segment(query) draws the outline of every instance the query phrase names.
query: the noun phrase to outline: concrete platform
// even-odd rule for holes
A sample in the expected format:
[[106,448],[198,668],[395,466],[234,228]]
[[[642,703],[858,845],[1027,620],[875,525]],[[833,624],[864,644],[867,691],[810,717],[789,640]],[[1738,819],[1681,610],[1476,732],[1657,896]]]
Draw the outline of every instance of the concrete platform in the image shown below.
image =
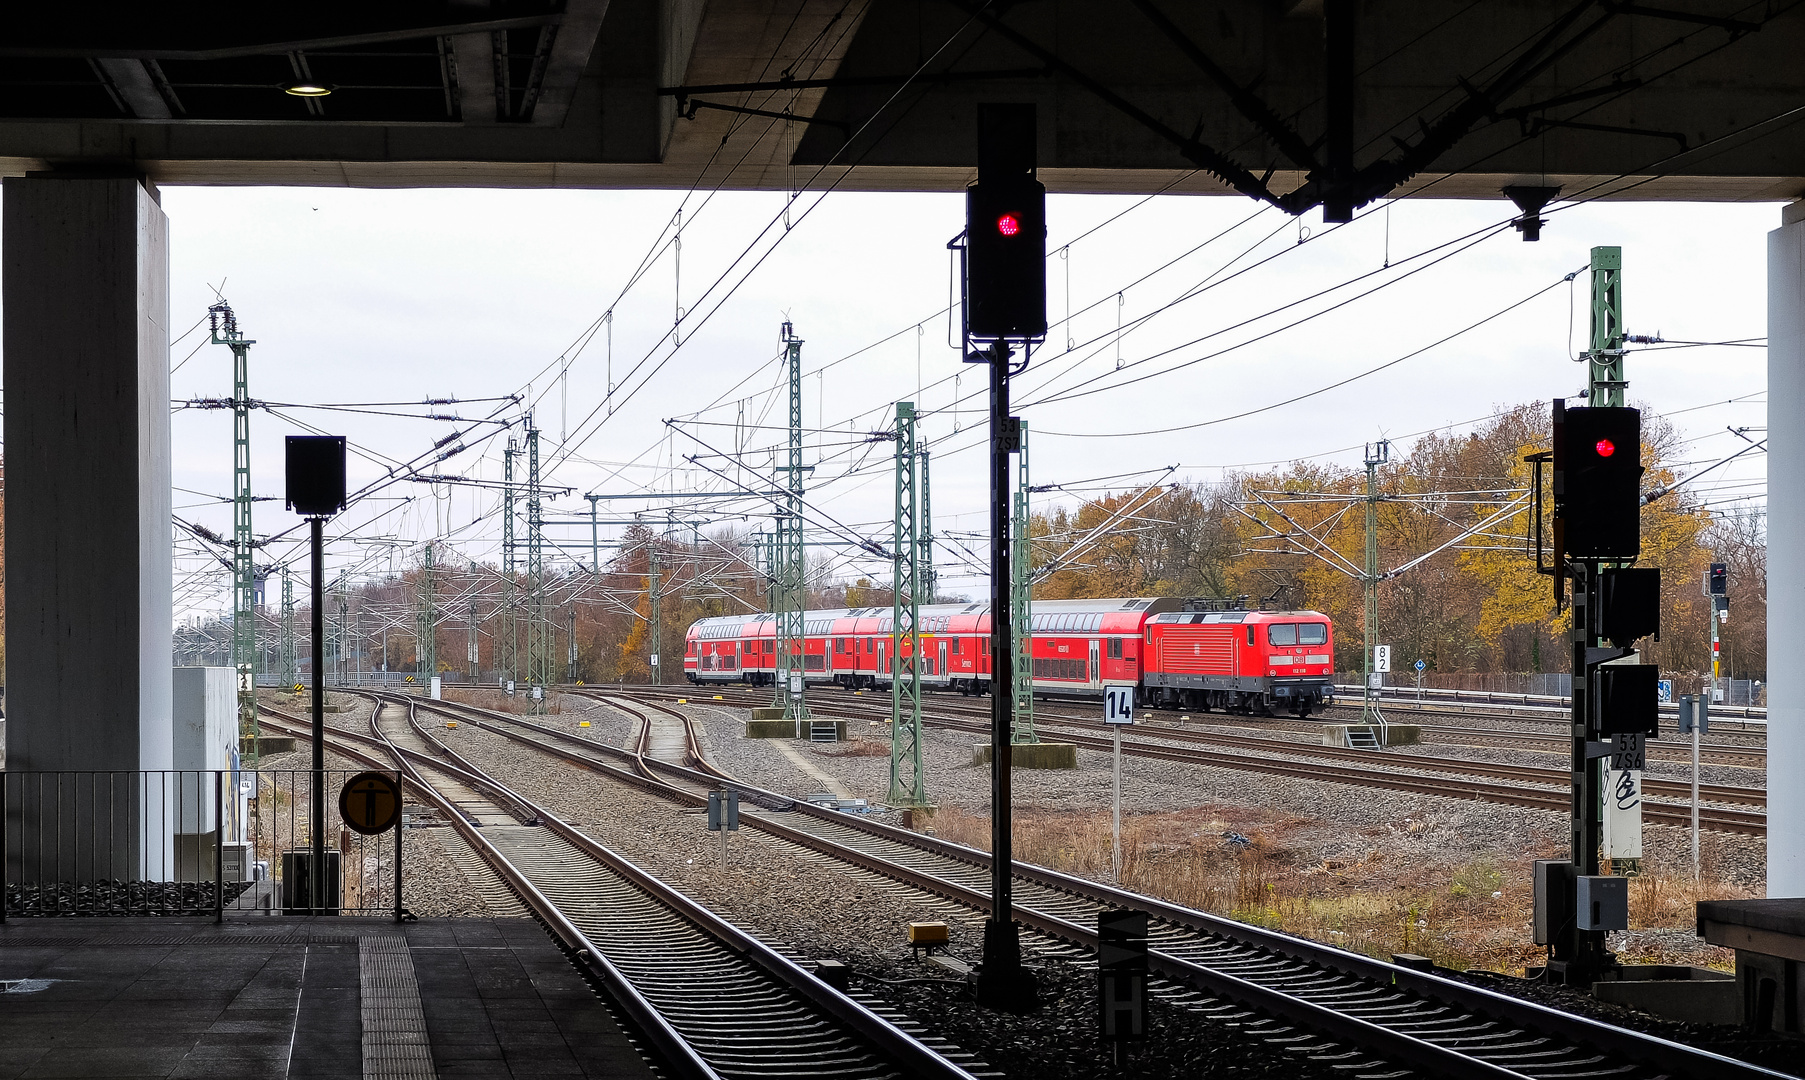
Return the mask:
[[14,919],[0,927],[0,979],[12,985],[0,994],[0,1077],[414,1077],[467,1078],[614,1077],[649,1080],[654,1075],[605,1007],[536,922],[528,920],[444,919],[401,925],[382,919],[261,917],[218,924],[198,919]]
[[1702,901],[1696,905],[1697,932],[1706,942],[1735,950],[1737,983],[1743,1024],[1758,1031],[1805,1037],[1805,898],[1770,898],[1749,900]]

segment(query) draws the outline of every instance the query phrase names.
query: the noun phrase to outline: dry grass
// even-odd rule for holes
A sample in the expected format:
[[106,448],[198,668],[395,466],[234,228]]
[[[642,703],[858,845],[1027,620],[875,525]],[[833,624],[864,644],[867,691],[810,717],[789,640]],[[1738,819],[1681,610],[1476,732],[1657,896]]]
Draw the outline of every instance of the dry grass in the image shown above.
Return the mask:
[[818,749],[817,753],[834,757],[879,757],[888,758],[891,753],[891,743],[887,740],[864,739],[855,736],[850,738],[834,750]]
[[[1543,950],[1531,942],[1531,862],[1555,852],[1524,852],[1508,861],[1481,856],[1440,863],[1388,854],[1378,843],[1358,858],[1321,860],[1308,853],[1310,835],[1320,836],[1323,823],[1312,819],[1270,816],[1249,807],[1208,806],[1185,811],[1126,817],[1123,823],[1123,886],[1184,905],[1386,959],[1393,953],[1417,953],[1453,969],[1479,967],[1515,973],[1543,961]],[[1108,881],[1112,856],[1109,813],[1026,811],[1016,813],[1014,841],[1018,858],[1072,874]],[[1707,875],[1703,883],[1652,866],[1631,884],[1631,927],[1692,931],[1694,904],[1701,899],[1743,897],[1750,893]],[[947,806],[932,819],[931,829],[945,839],[988,850],[990,819]],[[1705,963],[1728,968],[1729,952],[1688,947],[1682,954],[1653,935],[1623,960],[1646,963]]]
[[[533,713],[533,703],[524,692],[509,696],[499,689],[476,689],[447,687],[442,690],[442,697],[448,701],[516,715],[528,715]],[[561,704],[556,695],[548,694],[542,711],[546,714],[558,714],[562,712]]]

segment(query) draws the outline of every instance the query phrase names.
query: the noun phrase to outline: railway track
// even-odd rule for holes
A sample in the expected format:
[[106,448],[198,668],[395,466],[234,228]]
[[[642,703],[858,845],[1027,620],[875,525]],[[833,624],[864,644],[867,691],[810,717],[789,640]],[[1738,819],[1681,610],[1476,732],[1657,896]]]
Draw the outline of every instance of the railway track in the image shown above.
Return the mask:
[[[371,735],[327,729],[334,751],[377,768],[398,768],[414,791],[443,812],[460,834],[509,885],[645,1033],[672,1074],[698,1080],[759,1080],[776,1077],[867,1078],[918,1077],[927,1080],[972,1080],[972,1074],[771,949],[546,811],[445,746],[418,722],[415,702],[404,697],[372,694]],[[305,734],[305,721],[266,710],[293,733]]]
[[[1569,751],[1566,720],[1486,711],[1483,706],[1442,706],[1420,712],[1394,706],[1387,711],[1396,722],[1417,725],[1424,735],[1442,736],[1444,742],[1475,740],[1474,745],[1542,752],[1564,757]],[[1736,731],[1725,729],[1717,737],[1744,740],[1740,742],[1708,742],[1701,745],[1701,763],[1746,768],[1765,768],[1764,730]],[[1261,729],[1313,735],[1321,732],[1322,721],[1230,716],[1225,721]],[[721,693],[765,704],[762,692],[731,686],[702,686],[686,690],[670,687],[636,687],[641,691],[660,692],[674,697]],[[1530,724],[1544,730],[1521,733],[1500,728],[1425,724],[1421,720],[1456,716],[1506,723]],[[1036,719],[1089,721],[1094,712],[1076,712],[1068,702],[1054,700],[1036,702]],[[1690,763],[1690,745],[1655,741],[1647,748],[1651,760]],[[970,706],[945,694],[926,697],[937,709],[988,715],[984,706]],[[1138,721],[1162,729],[1174,726],[1173,715],[1185,715],[1174,710],[1143,710]],[[1324,720],[1350,721],[1358,716],[1358,708],[1336,704],[1323,713]]]
[[[1565,812],[1571,804],[1566,770],[1506,765],[1388,751],[1384,754],[1215,732],[1160,727],[1148,736],[1125,738],[1121,748],[1130,756],[1407,792]],[[1738,806],[1765,806],[1766,792],[1760,789],[1701,784],[1701,802],[1736,805],[1701,805],[1700,828],[1748,836],[1766,836],[1766,812]],[[1691,805],[1653,801],[1652,796],[1690,799],[1690,785],[1645,776],[1643,814],[1647,822],[1690,828]],[[1089,749],[1108,751],[1113,745],[1098,723],[1037,716],[1037,727],[1057,732],[1059,738]],[[929,725],[985,736],[989,731],[988,718],[963,720],[950,713],[977,713],[953,703],[937,702],[922,717]],[[851,696],[825,704],[817,697],[810,705],[820,715],[856,719],[888,718],[888,707]],[[674,696],[656,688],[650,695],[633,688],[616,691],[650,697]],[[596,693],[592,690],[569,690],[575,694]],[[1399,767],[1421,772],[1398,772]]]
[[[1250,1019],[1255,1012],[1275,1016],[1303,1030],[1267,1032],[1275,1042],[1303,1040],[1318,1058],[1335,1055],[1348,1076],[1394,1075],[1399,1067],[1452,1077],[1535,1078],[1614,1076],[1634,1080],[1664,1076],[1777,1076],[1767,1070],[1561,1012],[1444,976],[1412,970],[1201,913],[1101,884],[1020,863],[1015,866],[1018,922],[1050,942],[1094,951],[1095,916],[1105,907],[1145,909],[1152,920],[1153,969],[1167,984],[1167,993],[1227,1019]],[[781,840],[988,914],[989,854],[885,824],[824,809],[683,764],[643,757],[637,750],[656,713],[692,725],[690,718],[658,702],[590,694],[642,723],[633,748],[614,747],[538,721],[460,705],[422,706],[690,807],[706,801],[705,789],[727,785],[743,794],[742,823]],[[1309,1032],[1335,1041],[1339,1046],[1311,1045]]]

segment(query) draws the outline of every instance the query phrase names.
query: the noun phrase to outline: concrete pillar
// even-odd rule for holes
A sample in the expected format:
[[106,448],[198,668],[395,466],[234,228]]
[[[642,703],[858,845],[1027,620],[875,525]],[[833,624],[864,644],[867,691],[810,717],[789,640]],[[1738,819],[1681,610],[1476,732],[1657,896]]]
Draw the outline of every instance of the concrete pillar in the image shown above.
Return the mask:
[[172,571],[167,220],[151,191],[135,179],[43,176],[6,177],[0,231],[0,281],[4,304],[8,700],[7,767],[14,771],[170,769],[172,762]]
[[1768,524],[1768,851],[1767,896],[1772,897],[1805,897],[1805,761],[1805,201],[1792,203],[1783,210],[1782,226],[1768,236],[1768,383],[1769,387]]

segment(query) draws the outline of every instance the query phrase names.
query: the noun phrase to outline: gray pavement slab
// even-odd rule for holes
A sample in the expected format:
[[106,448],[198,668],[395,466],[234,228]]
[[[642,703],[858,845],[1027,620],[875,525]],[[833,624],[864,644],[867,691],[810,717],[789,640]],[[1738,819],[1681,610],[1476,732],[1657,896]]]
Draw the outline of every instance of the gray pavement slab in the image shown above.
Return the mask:
[[[0,996],[0,1080],[52,1077],[149,1077],[197,1080],[219,1077],[372,1077],[371,1045],[364,1032],[371,943],[363,943],[365,965],[360,983],[360,939],[405,940],[420,1008],[403,1026],[423,1024],[435,1074],[448,1080],[497,1080],[551,1076],[650,1080],[655,1075],[606,1007],[536,923],[530,920],[446,919],[400,925],[381,919],[274,917],[213,922],[195,919],[13,920],[0,925],[0,980],[35,980]],[[403,1031],[386,1038],[390,1046],[408,1039]]]

